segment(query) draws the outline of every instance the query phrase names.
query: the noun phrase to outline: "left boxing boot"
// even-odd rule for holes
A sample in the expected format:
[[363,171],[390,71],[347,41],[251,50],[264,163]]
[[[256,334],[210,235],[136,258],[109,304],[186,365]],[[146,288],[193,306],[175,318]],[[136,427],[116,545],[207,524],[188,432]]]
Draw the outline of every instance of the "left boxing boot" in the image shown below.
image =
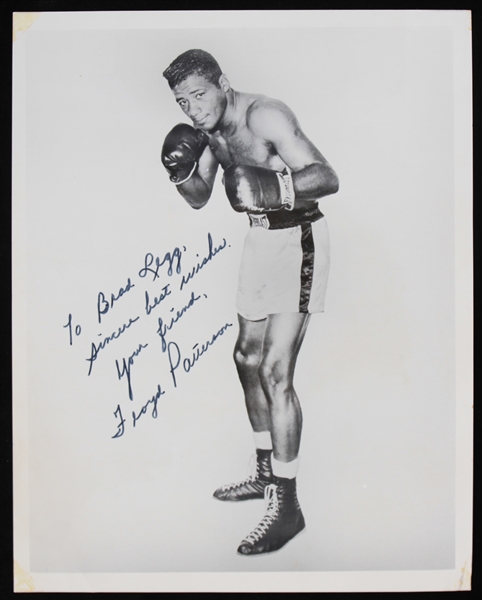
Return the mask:
[[265,500],[267,505],[266,514],[258,525],[241,543],[237,551],[240,555],[257,555],[276,551],[280,549],[305,528],[305,521],[296,495],[296,478],[289,479],[275,476],[274,483],[267,486],[265,490]]
[[240,482],[223,486],[214,492],[214,497],[223,501],[241,501],[255,499],[263,499],[266,487],[273,482],[273,476],[271,464],[271,459],[272,449],[257,449],[256,451],[256,470],[255,474]]

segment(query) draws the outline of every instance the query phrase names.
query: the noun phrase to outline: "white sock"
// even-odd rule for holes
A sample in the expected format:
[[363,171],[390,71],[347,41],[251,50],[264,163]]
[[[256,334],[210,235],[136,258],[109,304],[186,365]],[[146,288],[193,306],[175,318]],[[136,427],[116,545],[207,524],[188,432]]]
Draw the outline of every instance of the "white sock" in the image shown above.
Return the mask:
[[257,432],[253,431],[253,436],[256,448],[258,449],[271,450],[272,446],[271,433],[268,431]]
[[299,466],[299,457],[289,462],[283,462],[279,461],[272,456],[271,459],[273,473],[276,477],[280,477],[290,479],[294,479],[297,474]]

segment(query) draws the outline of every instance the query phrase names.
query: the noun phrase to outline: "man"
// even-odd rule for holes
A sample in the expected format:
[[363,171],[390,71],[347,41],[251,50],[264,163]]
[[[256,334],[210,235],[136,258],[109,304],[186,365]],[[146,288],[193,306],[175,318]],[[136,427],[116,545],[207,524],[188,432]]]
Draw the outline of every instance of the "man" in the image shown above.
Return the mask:
[[162,161],[178,191],[192,208],[200,209],[210,198],[218,166],[224,170],[224,184],[228,198],[235,211],[248,213],[250,225],[243,252],[237,299],[239,330],[234,356],[256,445],[256,475],[238,483],[223,486],[213,494],[222,501],[239,501],[267,497],[267,512],[257,527],[239,545],[238,554],[253,555],[278,550],[306,527],[297,498],[296,480],[302,423],[301,408],[293,386],[295,363],[312,313],[323,311],[329,266],[329,246],[327,226],[317,202],[321,197],[338,192],[338,178],[330,165],[302,131],[294,114],[284,103],[264,96],[234,91],[213,56],[202,50],[189,50],[174,60],[164,73],[177,102],[194,126],[179,124],[167,135],[162,152]]

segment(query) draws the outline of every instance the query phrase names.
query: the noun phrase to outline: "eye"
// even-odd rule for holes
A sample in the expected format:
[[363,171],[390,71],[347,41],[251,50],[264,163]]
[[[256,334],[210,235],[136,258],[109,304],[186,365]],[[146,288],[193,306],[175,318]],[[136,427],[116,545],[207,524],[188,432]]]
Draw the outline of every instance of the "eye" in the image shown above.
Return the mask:
[[204,92],[200,92],[196,94],[196,99],[198,99],[204,96]]
[[178,104],[182,107],[180,108],[184,108],[187,104],[188,103],[184,100],[180,100],[179,102],[178,100]]

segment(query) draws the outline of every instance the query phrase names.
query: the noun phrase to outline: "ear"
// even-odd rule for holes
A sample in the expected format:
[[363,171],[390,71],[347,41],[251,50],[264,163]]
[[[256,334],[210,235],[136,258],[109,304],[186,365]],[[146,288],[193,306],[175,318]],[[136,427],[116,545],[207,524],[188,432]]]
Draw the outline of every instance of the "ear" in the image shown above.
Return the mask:
[[224,73],[220,76],[219,81],[219,85],[224,92],[225,92],[229,91],[230,87],[230,84],[228,80],[226,75]]

